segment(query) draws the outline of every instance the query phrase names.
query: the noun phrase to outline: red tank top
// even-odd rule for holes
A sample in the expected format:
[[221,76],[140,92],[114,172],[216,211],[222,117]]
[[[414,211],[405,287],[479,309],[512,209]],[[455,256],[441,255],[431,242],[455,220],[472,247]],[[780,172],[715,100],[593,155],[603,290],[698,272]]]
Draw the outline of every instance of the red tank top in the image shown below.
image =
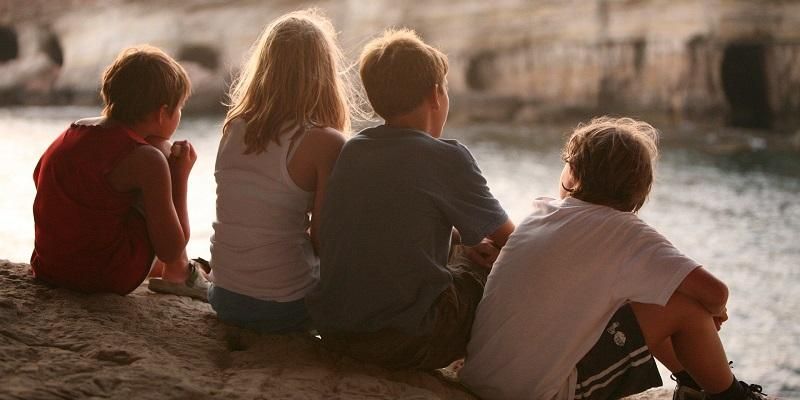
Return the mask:
[[59,286],[86,292],[111,292],[125,295],[135,289],[147,276],[154,256],[143,215],[134,208],[138,200],[138,192],[121,193],[114,190],[106,178],[119,161],[138,146],[147,144],[143,139],[125,127],[82,126],[73,124],[53,142],[40,159],[33,176],[37,191],[33,206],[35,225],[35,244],[30,263],[36,277]]

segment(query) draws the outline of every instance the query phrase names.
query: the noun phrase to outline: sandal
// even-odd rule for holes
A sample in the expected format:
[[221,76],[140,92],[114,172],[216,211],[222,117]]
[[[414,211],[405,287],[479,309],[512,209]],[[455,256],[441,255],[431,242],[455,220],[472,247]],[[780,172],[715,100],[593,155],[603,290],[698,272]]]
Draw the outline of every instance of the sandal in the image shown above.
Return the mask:
[[200,271],[203,269],[199,262],[192,260],[188,265],[188,274],[185,282],[181,283],[168,281],[161,278],[150,278],[148,284],[148,289],[156,293],[169,294],[180,296],[184,296],[208,302],[207,292],[209,287],[209,282]]
[[206,275],[210,274],[211,272],[211,267],[210,262],[200,257],[191,260],[195,265],[197,267],[201,268]]

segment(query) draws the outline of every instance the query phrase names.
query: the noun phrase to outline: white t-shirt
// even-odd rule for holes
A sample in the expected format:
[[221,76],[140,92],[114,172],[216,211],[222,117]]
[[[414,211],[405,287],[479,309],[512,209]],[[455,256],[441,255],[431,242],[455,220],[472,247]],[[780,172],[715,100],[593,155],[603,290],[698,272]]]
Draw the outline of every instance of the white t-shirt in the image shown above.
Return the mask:
[[217,186],[216,219],[213,223],[214,233],[211,238],[212,281],[218,286],[237,293],[264,300],[287,302],[302,299],[316,285],[319,275],[319,261],[313,250],[308,231],[310,223],[309,215],[313,202],[313,194],[298,187],[289,175],[287,164],[304,136],[295,139],[296,144],[292,147],[288,128],[281,136],[281,144],[270,142],[265,152],[245,155],[244,137],[246,125],[244,121],[237,119],[229,127],[227,132],[221,139],[216,160],[215,175]]
[[575,390],[576,364],[596,343],[612,315],[628,301],[665,305],[686,276],[699,265],[676,249],[669,241],[633,214],[567,197],[562,200],[536,199],[533,211],[512,234],[490,273],[482,301],[478,307],[464,368],[459,372],[462,382],[484,399],[573,399]]

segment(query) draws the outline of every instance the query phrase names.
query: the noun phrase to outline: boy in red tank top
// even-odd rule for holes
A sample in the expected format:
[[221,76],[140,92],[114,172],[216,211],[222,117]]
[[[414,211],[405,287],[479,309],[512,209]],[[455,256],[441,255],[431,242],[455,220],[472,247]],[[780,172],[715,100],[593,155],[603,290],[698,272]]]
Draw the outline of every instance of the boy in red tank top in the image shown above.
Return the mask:
[[191,90],[191,84],[185,71],[177,62],[157,48],[143,46],[124,50],[103,73],[101,93],[105,105],[102,117],[84,119],[71,124],[46,150],[35,169],[33,176],[37,191],[33,207],[35,226],[35,244],[31,260],[32,269],[37,278],[55,285],[84,292],[107,292],[125,295],[140,285],[150,272],[161,278],[151,280],[151,288],[204,299],[207,284],[202,273],[187,258],[185,249],[190,233],[186,200],[188,177],[196,159],[196,152],[188,141],[168,142],[180,122],[182,108]]

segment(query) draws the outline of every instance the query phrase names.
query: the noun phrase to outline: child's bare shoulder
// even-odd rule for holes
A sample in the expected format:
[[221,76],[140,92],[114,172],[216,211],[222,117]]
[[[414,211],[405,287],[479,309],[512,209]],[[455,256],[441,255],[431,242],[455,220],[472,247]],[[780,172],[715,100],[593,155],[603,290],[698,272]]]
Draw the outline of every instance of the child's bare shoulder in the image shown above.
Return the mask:
[[152,146],[143,145],[135,148],[126,156],[122,158],[113,170],[109,173],[108,178],[112,186],[118,191],[123,192],[135,189],[140,189],[144,186],[151,184],[163,185],[164,183],[170,181],[169,165],[165,157],[159,150]]
[[313,127],[308,130],[308,136],[314,136],[318,138],[318,140],[327,140],[344,142],[345,140],[344,134],[337,130],[331,127]]
[[144,145],[142,146],[138,146],[131,152],[127,158],[128,162],[133,166],[140,168],[151,169],[156,169],[160,170],[164,169],[169,170],[169,168],[166,157],[159,149],[153,146]]
[[330,127],[313,127],[308,130],[306,139],[312,147],[335,148],[341,148],[346,141],[345,136],[339,131]]
[[84,126],[103,126],[106,122],[107,121],[106,117],[101,116],[99,117],[84,118],[74,122],[75,125]]

